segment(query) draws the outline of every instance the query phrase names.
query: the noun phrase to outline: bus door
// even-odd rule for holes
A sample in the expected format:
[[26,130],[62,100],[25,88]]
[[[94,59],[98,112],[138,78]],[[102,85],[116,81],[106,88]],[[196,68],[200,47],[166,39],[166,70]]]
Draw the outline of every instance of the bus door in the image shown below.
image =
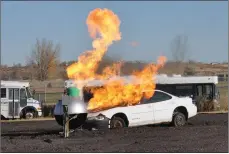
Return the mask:
[[195,99],[200,98],[198,97],[203,97],[203,85],[196,85],[196,94]]
[[19,99],[19,88],[9,88],[9,105],[8,112],[9,118],[19,118],[20,116],[20,106],[19,102],[20,104]]
[[20,91],[20,107],[22,108],[27,106],[27,100],[26,89],[25,88],[21,88]]
[[213,89],[213,85],[211,84],[199,84],[197,85],[196,86],[196,90],[195,101],[197,101],[203,99],[206,101],[210,101],[213,100],[214,93]]

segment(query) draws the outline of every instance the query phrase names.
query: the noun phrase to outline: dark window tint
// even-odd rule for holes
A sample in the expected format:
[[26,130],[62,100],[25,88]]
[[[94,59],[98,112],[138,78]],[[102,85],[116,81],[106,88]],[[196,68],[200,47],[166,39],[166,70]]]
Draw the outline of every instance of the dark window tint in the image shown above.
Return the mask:
[[153,96],[149,99],[147,99],[143,98],[141,101],[142,103],[140,104],[154,103],[163,101],[170,100],[172,97],[164,93],[156,91]]
[[6,88],[1,88],[1,98],[6,98]]
[[193,86],[191,85],[178,85],[174,88],[176,88],[176,95],[179,96],[189,96],[193,95]]

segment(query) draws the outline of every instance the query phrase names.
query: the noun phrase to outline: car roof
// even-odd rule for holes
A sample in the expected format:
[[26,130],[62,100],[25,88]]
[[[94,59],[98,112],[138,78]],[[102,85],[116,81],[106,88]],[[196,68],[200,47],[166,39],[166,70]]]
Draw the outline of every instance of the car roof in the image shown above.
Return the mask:
[[145,90],[142,92],[156,91],[154,92],[158,91],[156,92],[161,92],[171,96],[173,97],[177,97],[167,92],[160,90],[156,89],[154,90]]

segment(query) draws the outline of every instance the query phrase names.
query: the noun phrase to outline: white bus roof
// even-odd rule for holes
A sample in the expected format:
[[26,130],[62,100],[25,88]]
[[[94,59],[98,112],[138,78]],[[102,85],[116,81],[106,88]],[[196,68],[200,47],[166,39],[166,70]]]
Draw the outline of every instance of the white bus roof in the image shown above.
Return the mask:
[[15,81],[5,81],[1,80],[1,87],[29,87],[30,83],[29,85],[29,82]]
[[[192,76],[186,77],[179,75],[168,76],[163,74],[159,75],[156,75],[155,82],[156,80],[156,84],[188,84],[209,83],[218,84],[218,77],[216,76]],[[90,79],[92,80],[85,80],[77,81],[77,83],[82,84],[86,86],[102,86],[106,80],[96,80]],[[132,76],[123,76],[121,77],[113,77],[114,80],[119,79],[119,78],[124,79],[124,80],[126,83],[130,83],[131,79],[137,79],[136,77]],[[74,81],[72,80],[66,80],[65,83],[65,87],[69,87],[74,86]],[[140,80],[137,80],[137,83],[140,83]]]

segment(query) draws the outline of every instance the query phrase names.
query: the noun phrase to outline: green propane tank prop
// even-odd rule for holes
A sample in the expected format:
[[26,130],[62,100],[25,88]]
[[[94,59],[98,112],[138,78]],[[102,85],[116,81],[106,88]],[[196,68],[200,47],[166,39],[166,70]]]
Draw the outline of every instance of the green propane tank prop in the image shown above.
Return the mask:
[[70,96],[75,97],[79,97],[80,93],[80,90],[78,88],[74,87],[71,87],[67,88],[67,95]]
[[[78,115],[82,113],[87,113],[87,111],[85,103],[83,101],[82,96],[80,92],[82,91],[76,87],[70,87],[68,88],[67,89],[67,95],[63,96],[62,96],[63,114],[63,121],[64,137],[69,137],[69,121],[75,118],[77,118],[77,114]],[[71,118],[70,116],[71,114]]]

